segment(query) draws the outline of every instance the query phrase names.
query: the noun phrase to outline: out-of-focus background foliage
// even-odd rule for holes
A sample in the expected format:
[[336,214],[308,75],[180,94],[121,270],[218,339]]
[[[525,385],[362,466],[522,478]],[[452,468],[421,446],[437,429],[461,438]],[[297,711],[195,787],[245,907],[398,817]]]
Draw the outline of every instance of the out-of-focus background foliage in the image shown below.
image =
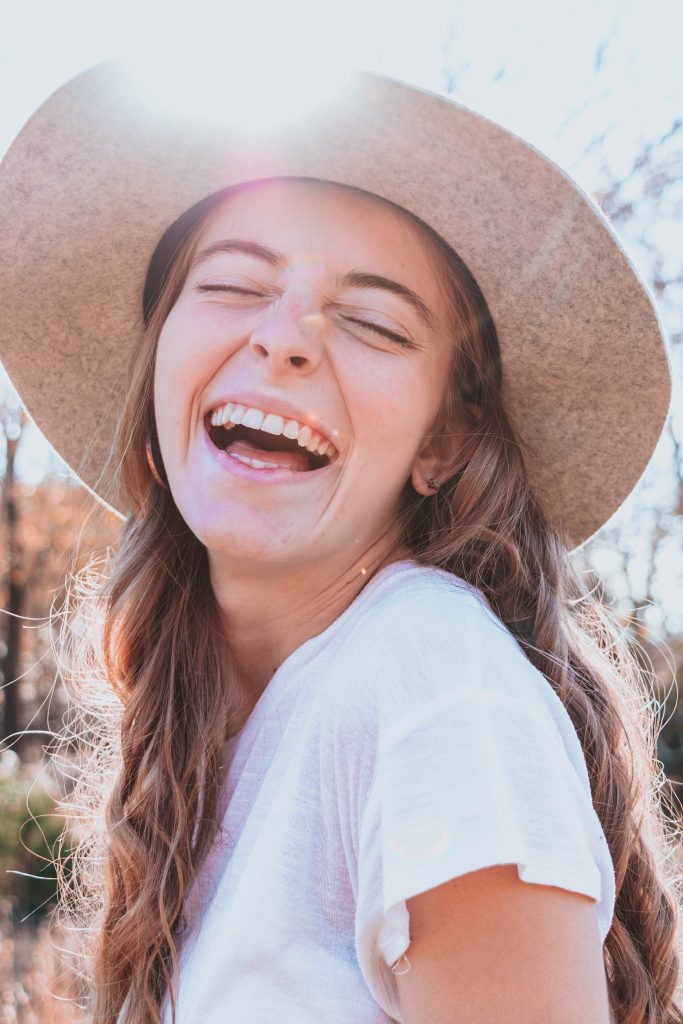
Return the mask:
[[[152,55],[170,40],[185,39],[183,68],[190,75],[192,59],[205,59],[206,37],[258,31],[265,54],[294,55],[296,46],[347,53],[350,60],[446,93],[524,136],[568,171],[597,201],[653,291],[671,343],[675,377],[674,411],[647,473],[628,501],[586,549],[586,559],[630,635],[644,646],[654,665],[653,696],[662,711],[657,753],[674,792],[683,780],[683,722],[677,690],[683,669],[683,465],[680,381],[683,292],[683,76],[680,69],[681,12],[677,3],[600,0],[543,4],[527,0],[511,5],[470,0],[431,0],[403,13],[391,2],[323,7],[306,2],[258,7],[258,24],[243,5],[135,5],[131,1],[116,6],[65,0],[59,4],[30,4],[7,11],[0,47],[0,152],[4,152],[25,119],[54,88],[85,67],[134,47]],[[48,613],[62,604],[67,573],[119,541],[121,522],[96,504],[40,433],[0,367],[0,1022],[75,1022],[72,981],[58,965],[45,925],[55,897],[53,856],[63,823],[54,806],[68,791],[68,775],[57,773],[44,751],[51,735],[61,730],[68,700],[56,671]],[[77,417],[78,410],[64,409],[64,417]]]

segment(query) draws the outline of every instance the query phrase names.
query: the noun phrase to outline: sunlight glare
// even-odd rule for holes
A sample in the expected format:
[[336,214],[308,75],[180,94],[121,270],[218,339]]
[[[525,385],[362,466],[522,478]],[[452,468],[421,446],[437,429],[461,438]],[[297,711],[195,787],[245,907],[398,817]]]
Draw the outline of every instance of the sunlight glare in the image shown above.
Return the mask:
[[278,46],[274,39],[259,37],[257,52],[240,38],[238,46],[222,36],[218,42],[210,43],[204,40],[201,48],[187,47],[149,53],[129,53],[124,60],[144,101],[154,105],[161,115],[188,117],[194,120],[226,125],[239,131],[258,133],[277,129],[306,116],[342,95],[350,82],[353,69],[346,63],[333,57],[327,48],[317,47],[303,40],[296,46],[288,39],[286,49]]

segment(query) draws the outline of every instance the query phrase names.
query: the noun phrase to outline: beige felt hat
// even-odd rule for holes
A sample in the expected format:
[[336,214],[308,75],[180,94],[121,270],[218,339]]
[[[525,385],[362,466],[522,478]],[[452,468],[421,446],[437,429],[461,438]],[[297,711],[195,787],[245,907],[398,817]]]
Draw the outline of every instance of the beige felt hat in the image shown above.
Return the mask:
[[354,185],[406,207],[434,227],[464,259],[484,293],[499,335],[507,408],[525,448],[531,483],[553,522],[566,529],[573,547],[582,543],[617,510],[642,475],[663,428],[671,398],[671,370],[665,335],[653,298],[598,207],[561,168],[513,133],[447,98],[374,73],[355,71],[345,90],[305,116],[263,133],[158,110],[143,100],[127,64],[117,60],[94,66],[62,86],[29,118],[0,165],[0,358],[37,426],[93,494],[122,516],[128,513],[111,471],[103,472],[105,450],[121,406],[127,361],[142,332],[143,288],[150,258],[165,229],[199,199],[240,181],[284,175],[314,177]]

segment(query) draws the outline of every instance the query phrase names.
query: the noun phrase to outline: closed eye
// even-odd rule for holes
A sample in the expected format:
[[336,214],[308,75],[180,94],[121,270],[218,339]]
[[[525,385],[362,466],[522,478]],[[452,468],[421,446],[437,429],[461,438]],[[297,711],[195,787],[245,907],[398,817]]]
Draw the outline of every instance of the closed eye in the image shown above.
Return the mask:
[[355,318],[347,317],[343,317],[350,322],[358,324],[376,332],[388,338],[397,342],[405,347],[414,348],[417,346],[401,335],[397,333],[370,322],[366,322]]

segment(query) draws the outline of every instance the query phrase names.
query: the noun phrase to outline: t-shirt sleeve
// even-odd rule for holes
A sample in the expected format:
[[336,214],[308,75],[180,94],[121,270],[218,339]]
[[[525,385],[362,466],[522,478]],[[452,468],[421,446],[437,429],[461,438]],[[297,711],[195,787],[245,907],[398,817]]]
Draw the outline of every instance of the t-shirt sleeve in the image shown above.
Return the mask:
[[595,899],[601,941],[609,931],[614,905],[614,874],[601,824],[592,804],[589,781],[578,737],[565,709],[544,677],[533,667],[511,636],[488,615],[469,612],[445,641],[443,621],[423,621],[420,634],[403,635],[396,621],[365,657],[366,672],[373,665],[380,677],[374,685],[373,730],[366,722],[359,732],[363,745],[354,751],[358,799],[354,844],[356,852],[356,950],[361,970],[375,999],[393,1019],[401,1020],[393,968],[403,971],[410,938],[407,899],[465,873],[496,864],[516,864],[521,881],[561,887]]

